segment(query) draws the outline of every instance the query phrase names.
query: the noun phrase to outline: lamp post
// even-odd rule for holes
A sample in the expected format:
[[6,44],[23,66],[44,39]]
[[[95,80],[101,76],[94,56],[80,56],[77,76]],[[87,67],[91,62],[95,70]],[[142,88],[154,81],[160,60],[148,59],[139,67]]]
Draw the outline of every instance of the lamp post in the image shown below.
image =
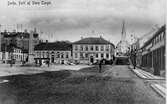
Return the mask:
[[10,50],[9,52],[10,52],[11,61],[10,62],[10,67],[12,67],[14,62],[13,53],[14,50],[12,45],[9,46]]
[[137,49],[135,48],[136,49],[132,49],[131,52],[131,58],[134,70],[136,67],[136,55]]
[[24,50],[23,39],[24,37],[22,35],[21,39],[22,43],[22,52],[23,56],[22,61],[22,65],[26,64],[25,63],[24,58]]
[[49,55],[49,50],[47,53],[47,60],[48,68],[50,64]]

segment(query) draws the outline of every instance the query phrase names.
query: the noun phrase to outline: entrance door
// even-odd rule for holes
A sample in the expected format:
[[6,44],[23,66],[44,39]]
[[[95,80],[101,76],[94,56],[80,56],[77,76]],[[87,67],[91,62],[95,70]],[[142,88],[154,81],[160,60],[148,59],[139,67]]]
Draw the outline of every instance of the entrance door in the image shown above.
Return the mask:
[[93,56],[90,56],[90,62],[93,63],[94,61],[94,60]]
[[54,63],[54,55],[52,55],[51,59],[51,63]]

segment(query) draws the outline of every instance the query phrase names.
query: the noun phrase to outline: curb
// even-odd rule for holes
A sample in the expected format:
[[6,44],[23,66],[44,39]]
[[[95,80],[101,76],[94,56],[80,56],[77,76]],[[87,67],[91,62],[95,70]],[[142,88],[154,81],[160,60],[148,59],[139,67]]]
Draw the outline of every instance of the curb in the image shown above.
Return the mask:
[[[165,80],[165,78],[150,78],[146,77],[151,75],[146,75],[146,73],[143,74],[143,73],[135,71],[136,70],[138,69],[134,69],[129,66],[129,70],[130,68],[132,72],[136,74],[139,78],[147,80]],[[155,77],[157,77],[156,75]]]
[[165,90],[165,92],[160,89],[159,87],[162,87],[158,84],[151,84],[151,88],[157,93],[164,98],[166,98],[166,88],[164,88]]

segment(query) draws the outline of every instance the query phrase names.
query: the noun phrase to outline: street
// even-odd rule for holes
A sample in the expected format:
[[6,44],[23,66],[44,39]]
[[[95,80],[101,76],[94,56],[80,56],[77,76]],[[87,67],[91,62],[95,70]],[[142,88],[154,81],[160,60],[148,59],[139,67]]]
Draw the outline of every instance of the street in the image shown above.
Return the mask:
[[138,78],[128,67],[127,61],[122,60],[114,65],[102,65],[102,73],[98,73],[98,66],[89,67],[78,70],[68,70],[50,71],[46,71],[43,73],[34,74],[30,75],[15,75],[11,76],[1,77],[1,79],[9,80],[9,82],[0,84],[0,104],[165,104],[165,100],[151,89],[149,85],[151,82]]

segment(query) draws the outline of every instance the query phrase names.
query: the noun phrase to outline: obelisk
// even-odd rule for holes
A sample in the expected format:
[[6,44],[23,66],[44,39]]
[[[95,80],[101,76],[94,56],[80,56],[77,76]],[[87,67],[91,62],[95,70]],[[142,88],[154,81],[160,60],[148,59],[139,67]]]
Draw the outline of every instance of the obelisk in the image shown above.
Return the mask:
[[30,31],[29,43],[29,47],[28,60],[29,63],[34,63],[34,47],[33,42],[34,44],[33,39],[33,37],[34,31]]

